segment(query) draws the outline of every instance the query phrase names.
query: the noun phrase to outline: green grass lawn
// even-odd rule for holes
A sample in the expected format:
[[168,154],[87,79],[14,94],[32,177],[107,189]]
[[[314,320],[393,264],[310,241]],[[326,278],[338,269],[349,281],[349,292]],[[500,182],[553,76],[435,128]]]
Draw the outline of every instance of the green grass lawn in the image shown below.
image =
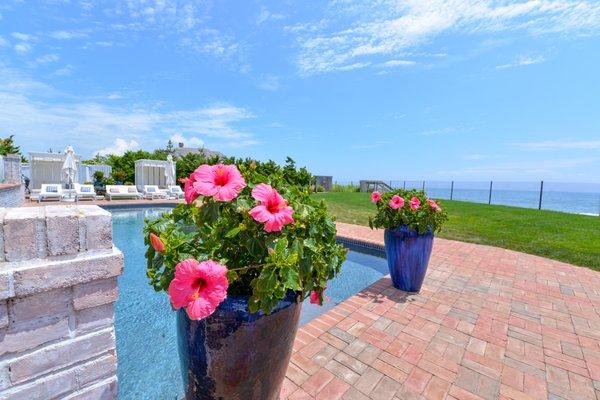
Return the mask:
[[[447,200],[440,203],[448,210],[449,220],[438,235],[440,237],[462,241],[496,246],[542,256],[594,269],[600,271],[600,217],[571,214],[551,211],[543,211],[514,207],[481,204]],[[368,218],[375,210],[368,193],[316,193],[314,198],[323,199],[327,203],[330,213],[337,217],[338,221],[368,226]]]

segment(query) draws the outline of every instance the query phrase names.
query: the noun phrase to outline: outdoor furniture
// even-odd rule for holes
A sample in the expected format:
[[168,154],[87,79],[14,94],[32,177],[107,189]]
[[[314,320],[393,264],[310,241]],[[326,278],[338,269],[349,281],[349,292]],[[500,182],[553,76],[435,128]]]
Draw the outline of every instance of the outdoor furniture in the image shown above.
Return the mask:
[[78,184],[77,183],[73,186],[75,186],[75,200],[77,201],[85,199],[89,199],[93,201],[96,200],[96,193],[94,189],[93,185]]
[[144,185],[144,187],[143,194],[144,198],[154,200],[152,199],[159,198],[164,198],[167,196],[165,192],[160,190],[158,186],[156,185]]
[[184,198],[184,193],[180,186],[176,185],[172,186],[169,186],[168,188],[168,192],[170,196],[176,199]]
[[144,197],[142,193],[140,193],[134,185],[106,185],[106,193],[105,197],[109,200],[117,199],[122,198],[137,199],[141,199]]
[[62,186],[59,184],[42,184],[41,187],[40,192],[38,196],[38,203],[40,203],[44,200],[56,200],[61,201],[63,196]]

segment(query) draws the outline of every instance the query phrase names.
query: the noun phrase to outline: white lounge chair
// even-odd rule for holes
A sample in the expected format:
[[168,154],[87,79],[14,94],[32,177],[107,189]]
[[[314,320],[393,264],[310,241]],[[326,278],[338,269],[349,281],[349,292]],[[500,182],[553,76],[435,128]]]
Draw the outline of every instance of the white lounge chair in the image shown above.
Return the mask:
[[168,188],[168,192],[171,197],[177,199],[183,198],[184,197],[184,193],[180,186],[176,185],[172,186],[169,186]]
[[90,184],[89,185],[76,183],[74,186],[75,188],[75,197],[76,201],[82,200],[85,199],[96,200],[96,193],[94,189],[94,186]]
[[156,185],[144,185],[144,189],[143,192],[144,198],[154,200],[152,199],[159,198],[163,198],[167,197],[167,195],[165,191],[160,190],[158,186]]
[[106,198],[109,200],[121,198],[138,199],[142,199],[144,194],[138,192],[137,188],[133,185],[106,185]]
[[44,200],[56,200],[61,201],[63,197],[63,192],[61,184],[42,184],[41,187],[40,192],[38,196],[38,203],[40,203]]

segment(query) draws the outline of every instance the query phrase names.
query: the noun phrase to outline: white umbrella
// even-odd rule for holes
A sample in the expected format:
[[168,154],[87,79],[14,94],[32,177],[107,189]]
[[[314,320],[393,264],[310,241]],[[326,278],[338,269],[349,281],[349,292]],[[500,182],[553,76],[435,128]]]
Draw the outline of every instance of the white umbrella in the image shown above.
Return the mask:
[[175,185],[175,177],[176,173],[175,168],[175,164],[173,161],[172,155],[169,154],[167,157],[167,164],[165,168],[165,172],[166,184],[167,186],[171,186]]
[[[72,189],[73,183],[76,179],[77,171],[77,167],[75,157],[75,153],[72,147],[68,146],[65,150],[64,154],[65,154],[64,160],[62,168],[62,172],[69,189]],[[69,191],[69,197],[72,195]]]

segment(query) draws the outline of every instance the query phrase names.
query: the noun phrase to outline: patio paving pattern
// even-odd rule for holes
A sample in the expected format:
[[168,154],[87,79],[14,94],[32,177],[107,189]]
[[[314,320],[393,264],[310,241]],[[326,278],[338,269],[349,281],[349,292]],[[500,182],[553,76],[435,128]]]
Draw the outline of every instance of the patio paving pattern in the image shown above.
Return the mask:
[[[600,274],[594,271],[539,257],[498,248],[435,238],[434,248],[422,293],[414,295],[393,289],[389,275],[299,329],[291,361],[281,393],[281,399],[340,399],[353,400],[376,399],[600,399]],[[382,246],[384,232],[338,222],[338,235]]]

